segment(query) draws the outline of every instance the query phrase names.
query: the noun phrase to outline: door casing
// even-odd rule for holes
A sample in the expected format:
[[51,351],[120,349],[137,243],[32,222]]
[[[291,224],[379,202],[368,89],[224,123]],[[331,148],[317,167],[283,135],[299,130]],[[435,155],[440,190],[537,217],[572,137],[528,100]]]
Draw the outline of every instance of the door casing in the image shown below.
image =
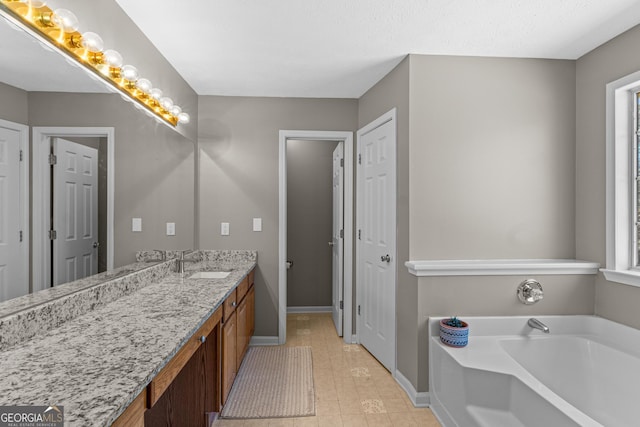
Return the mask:
[[32,209],[32,233],[33,241],[32,262],[32,291],[34,292],[51,287],[51,253],[48,232],[51,228],[51,221],[50,214],[52,201],[50,195],[51,182],[49,168],[50,137],[105,137],[107,142],[107,270],[114,269],[114,222],[115,166],[115,129],[111,127],[32,127],[32,160],[33,164],[32,179],[33,198]]
[[30,238],[29,215],[29,186],[29,127],[25,125],[0,119],[0,127],[12,130],[18,132],[20,149],[22,152],[23,159],[20,163],[20,192],[21,196],[20,201],[20,225],[22,232],[22,239],[21,258],[23,261],[21,267],[22,274],[27,282],[27,289],[32,293],[31,282],[29,279],[29,246]]
[[278,332],[277,343],[282,344],[286,343],[287,289],[286,258],[287,250],[287,192],[286,179],[287,175],[286,162],[286,140],[344,141],[344,238],[344,286],[343,337],[345,342],[353,343],[352,326],[352,307],[353,303],[352,292],[353,260],[353,214],[354,200],[353,165],[354,141],[352,132],[326,131],[280,130],[279,135],[279,219],[278,268]]

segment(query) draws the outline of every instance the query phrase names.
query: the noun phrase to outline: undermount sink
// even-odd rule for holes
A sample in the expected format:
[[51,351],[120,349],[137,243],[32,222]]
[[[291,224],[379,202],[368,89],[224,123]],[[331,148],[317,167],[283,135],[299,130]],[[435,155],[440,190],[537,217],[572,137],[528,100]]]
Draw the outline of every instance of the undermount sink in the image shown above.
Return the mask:
[[229,276],[230,272],[220,271],[203,271],[201,272],[197,272],[188,277],[190,278],[188,279],[221,279],[225,278]]

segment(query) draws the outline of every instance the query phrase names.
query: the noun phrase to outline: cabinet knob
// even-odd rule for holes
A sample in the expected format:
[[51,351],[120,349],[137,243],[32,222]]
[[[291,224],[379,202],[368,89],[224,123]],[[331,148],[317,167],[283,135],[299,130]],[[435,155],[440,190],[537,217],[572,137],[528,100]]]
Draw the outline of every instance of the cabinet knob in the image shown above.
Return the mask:
[[231,307],[236,307],[237,305],[236,301],[233,301],[231,305],[233,306]]
[[206,335],[205,337],[204,335],[200,337],[200,339],[201,343],[205,343],[206,339]]

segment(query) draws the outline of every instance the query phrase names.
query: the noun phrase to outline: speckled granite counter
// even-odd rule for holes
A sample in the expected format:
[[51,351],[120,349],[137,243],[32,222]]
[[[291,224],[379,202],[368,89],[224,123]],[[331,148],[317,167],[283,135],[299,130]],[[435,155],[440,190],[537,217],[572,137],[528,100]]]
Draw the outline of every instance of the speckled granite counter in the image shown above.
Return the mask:
[[[249,251],[232,251],[226,252],[204,251],[192,255],[198,262],[186,263],[184,275],[167,271],[164,277],[135,291],[65,322],[45,335],[16,345],[0,353],[0,404],[7,405],[63,405],[65,409],[65,425],[78,426],[107,426],[112,423],[218,307],[256,264],[256,253]],[[231,270],[231,275],[224,279],[187,279],[194,271]]]

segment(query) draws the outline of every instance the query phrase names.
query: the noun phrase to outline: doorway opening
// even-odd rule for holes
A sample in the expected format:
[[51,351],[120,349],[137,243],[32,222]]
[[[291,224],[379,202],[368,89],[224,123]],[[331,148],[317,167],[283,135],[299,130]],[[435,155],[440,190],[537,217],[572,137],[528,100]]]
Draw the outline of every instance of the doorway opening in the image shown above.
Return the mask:
[[[114,128],[60,127],[33,127],[33,223],[32,227],[34,247],[32,257],[33,292],[88,275],[113,268],[114,248]],[[106,169],[99,182],[84,182],[86,173],[81,173],[74,177],[64,173],[74,169],[93,170]],[[80,247],[66,234],[87,235],[83,244],[89,248]],[[103,213],[92,220],[78,217],[94,214],[94,208]],[[84,197],[81,193],[100,193],[103,197]],[[79,256],[61,256],[67,251],[76,251]],[[103,167],[98,167],[98,159],[89,160],[94,154],[99,157]],[[76,206],[78,210],[71,214],[71,206]],[[87,205],[89,200],[95,200],[92,206]],[[68,273],[73,270],[84,273]],[[60,232],[65,226],[67,231]],[[78,190],[72,189],[77,184]],[[71,191],[66,195],[68,187]],[[96,227],[89,229],[89,225]]]
[[[336,292],[332,290],[332,311],[335,305],[339,306],[336,314],[341,319],[344,341],[351,344],[353,338],[352,333],[352,307],[353,241],[353,134],[349,132],[311,131],[280,130],[279,149],[279,286],[278,311],[279,320],[278,341],[282,345],[286,342],[287,290],[287,230],[288,226],[287,211],[287,144],[291,141],[299,141],[303,143],[328,143],[332,149],[337,144],[344,147],[343,164],[343,214],[342,239],[343,255],[341,281],[343,290],[339,298],[334,298]],[[331,234],[326,240],[334,240]],[[327,241],[325,241],[324,248],[328,248]]]

